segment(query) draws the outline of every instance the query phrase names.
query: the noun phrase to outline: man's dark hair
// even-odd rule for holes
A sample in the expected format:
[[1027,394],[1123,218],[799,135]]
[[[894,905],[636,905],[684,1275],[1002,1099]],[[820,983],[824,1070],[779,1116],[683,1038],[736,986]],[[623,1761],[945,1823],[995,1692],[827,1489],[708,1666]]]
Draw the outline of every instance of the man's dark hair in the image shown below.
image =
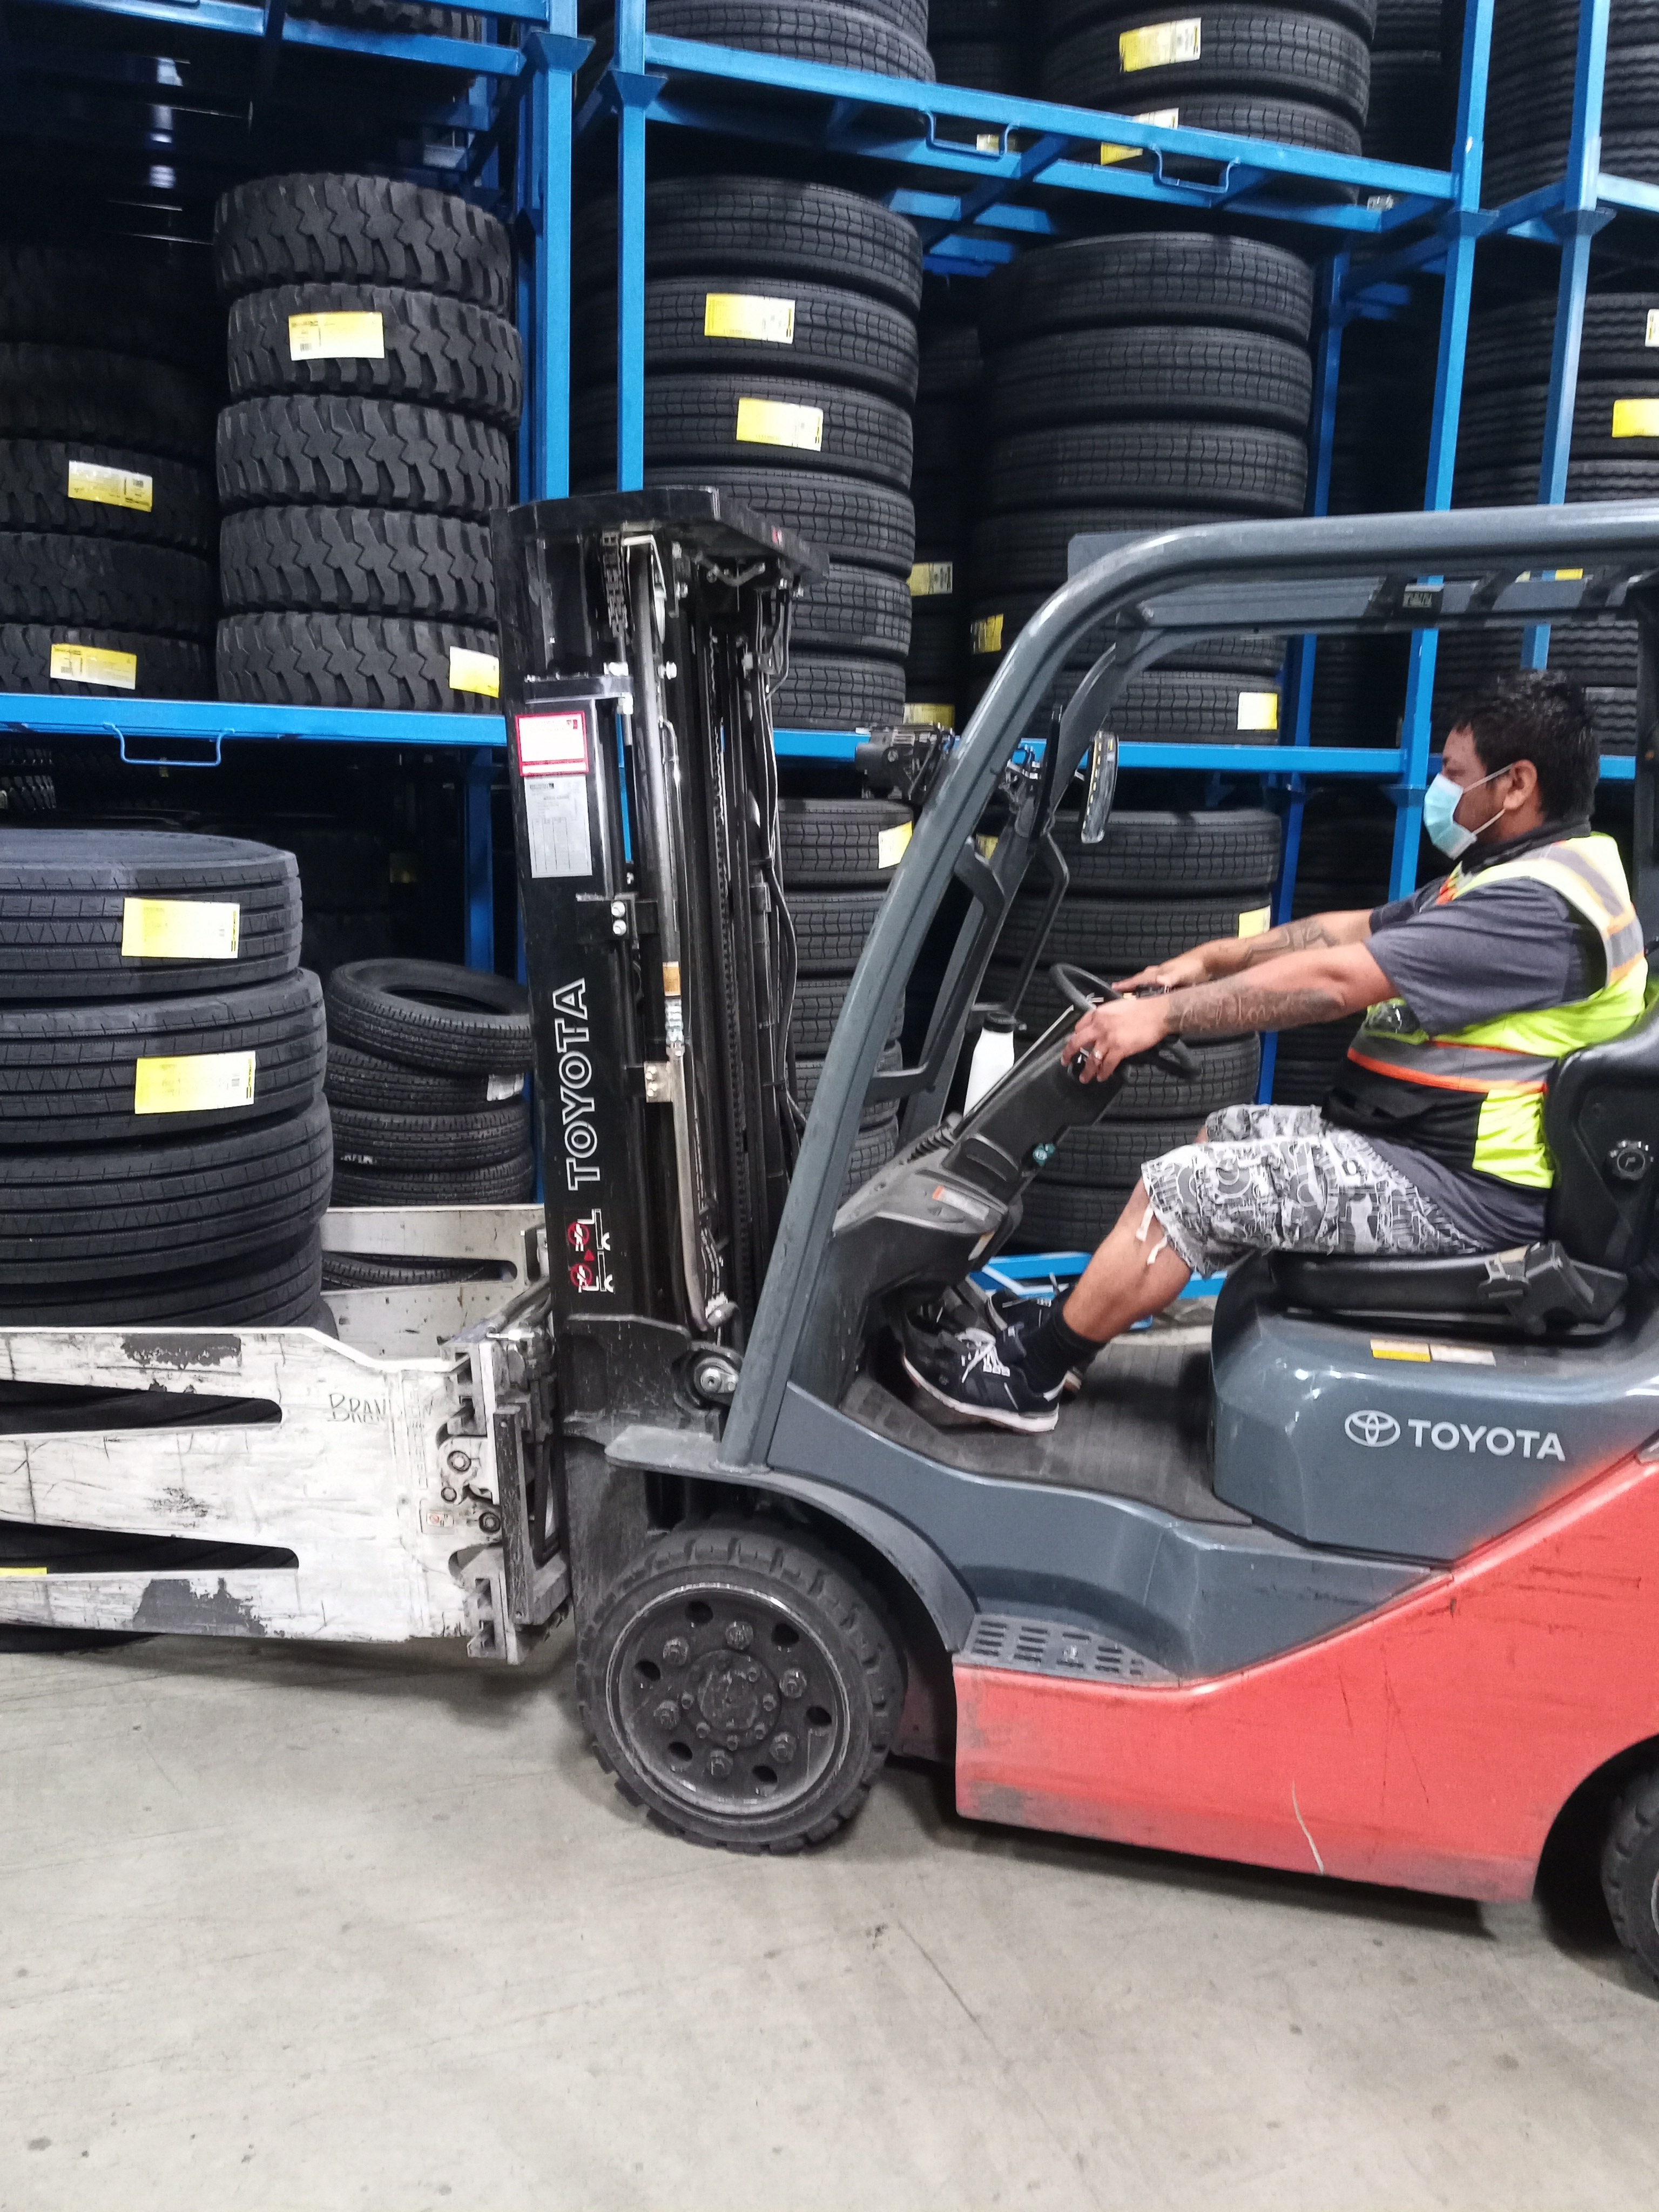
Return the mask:
[[1599,777],[1599,744],[1586,696],[1579,685],[1547,670],[1511,673],[1490,680],[1455,716],[1453,727],[1468,726],[1482,770],[1490,775],[1522,761],[1530,761],[1537,771],[1541,805],[1551,822],[1576,822],[1589,816]]

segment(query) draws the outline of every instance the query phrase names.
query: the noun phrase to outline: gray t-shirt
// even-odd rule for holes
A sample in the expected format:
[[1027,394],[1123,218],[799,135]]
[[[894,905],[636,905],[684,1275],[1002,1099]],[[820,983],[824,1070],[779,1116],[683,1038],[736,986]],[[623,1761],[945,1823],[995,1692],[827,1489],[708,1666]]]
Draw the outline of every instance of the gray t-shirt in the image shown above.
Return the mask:
[[[1601,987],[1604,961],[1598,936],[1559,894],[1536,882],[1507,882],[1438,906],[1438,882],[1372,911],[1370,951],[1422,1030],[1439,1036],[1514,1013],[1547,1010],[1582,999]],[[1437,1161],[1413,1146],[1370,1135],[1373,1147],[1438,1205],[1461,1231],[1487,1250],[1535,1241],[1544,1234],[1547,1195]],[[1500,848],[1493,861],[1516,855]]]

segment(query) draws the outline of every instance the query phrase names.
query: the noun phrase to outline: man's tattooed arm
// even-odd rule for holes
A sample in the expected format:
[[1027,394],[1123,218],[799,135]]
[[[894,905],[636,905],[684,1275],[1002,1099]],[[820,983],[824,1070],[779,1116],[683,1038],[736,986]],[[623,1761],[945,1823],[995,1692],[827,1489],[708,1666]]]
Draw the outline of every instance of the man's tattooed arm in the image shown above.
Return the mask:
[[1256,937],[1240,940],[1241,957],[1236,965],[1241,970],[1255,967],[1292,951],[1334,946],[1350,940],[1337,933],[1332,916],[1315,915],[1267,931]]
[[1173,993],[1166,1003],[1170,1033],[1179,1036],[1221,1036],[1295,1028],[1335,1020],[1349,1010],[1340,992],[1320,985],[1288,988],[1263,981],[1248,984],[1229,981],[1206,984]]

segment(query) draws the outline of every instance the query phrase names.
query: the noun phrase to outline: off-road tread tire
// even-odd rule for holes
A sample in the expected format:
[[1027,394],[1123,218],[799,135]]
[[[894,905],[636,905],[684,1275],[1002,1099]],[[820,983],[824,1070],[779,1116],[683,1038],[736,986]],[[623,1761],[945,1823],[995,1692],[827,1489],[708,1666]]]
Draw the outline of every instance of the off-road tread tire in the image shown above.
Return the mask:
[[1308,262],[1283,246],[1237,234],[1174,230],[1119,234],[1042,246],[1019,256],[989,280],[983,325],[1010,342],[1069,329],[1097,329],[1109,325],[1182,325],[1249,330],[1306,346],[1311,331],[1315,298],[1314,274]]
[[244,510],[226,518],[221,533],[221,588],[226,611],[352,612],[494,628],[496,609],[489,532],[484,525],[455,517],[356,507],[274,507]]
[[866,729],[896,725],[902,721],[905,690],[902,665],[898,661],[799,652],[792,654],[788,675],[772,696],[775,726],[815,730]]
[[449,679],[451,647],[495,656],[499,651],[495,629],[398,617],[334,613],[261,612],[233,614],[218,625],[216,659],[220,696],[228,701],[392,711],[494,714],[497,702],[482,693],[453,690]]
[[169,364],[86,348],[8,342],[0,343],[0,436],[106,443],[195,463],[204,462],[212,452],[216,406],[207,386]]
[[467,201],[431,188],[385,178],[330,173],[296,173],[260,179],[235,186],[220,198],[215,214],[214,268],[220,295],[227,302],[264,288],[313,282],[392,285],[445,295],[507,316],[513,307],[513,254],[508,232],[499,221]]
[[[391,1115],[432,1114],[464,1116],[510,1102],[489,1098],[489,1073],[446,1075],[413,1068],[346,1044],[337,1035],[329,1041],[325,1091],[334,1109],[356,1108]],[[516,1069],[495,1072],[516,1077],[521,1086],[514,1099],[523,1098],[524,1072]]]
[[328,1107],[320,1098],[298,1115],[209,1135],[111,1146],[45,1148],[10,1152],[0,1186],[0,1285],[149,1276],[224,1261],[301,1236],[319,1220],[329,1202],[331,1147]]
[[216,471],[221,501],[227,509],[257,504],[321,504],[397,508],[483,519],[512,498],[513,451],[504,432],[466,416],[402,403],[341,396],[309,397],[289,395],[240,401],[225,409],[218,420]]
[[521,1098],[464,1114],[441,1114],[426,1111],[400,1113],[332,1105],[336,1165],[341,1169],[441,1171],[459,1168],[481,1168],[515,1162],[532,1151],[529,1101]]
[[213,567],[199,556],[168,547],[112,538],[27,532],[0,532],[0,622],[79,625],[90,629],[131,629],[201,639],[211,634],[216,600],[216,577]]
[[444,1075],[526,1073],[534,1065],[528,996],[521,987],[499,976],[438,963],[399,958],[346,963],[332,971],[325,989],[330,1036],[376,1057]]
[[[213,548],[216,519],[214,479],[210,471],[173,459],[106,445],[48,440],[0,440],[0,529],[133,539],[206,553]],[[150,477],[152,505],[147,512],[68,495],[69,467],[73,460]]]
[[250,1262],[246,1257],[212,1268],[134,1279],[107,1285],[89,1282],[34,1284],[20,1291],[0,1283],[0,1326],[207,1326],[276,1327],[307,1325],[321,1292],[322,1258],[319,1235],[314,1229],[292,1247]]
[[[112,698],[148,697],[204,700],[215,696],[213,659],[205,644],[150,634],[63,623],[0,623],[0,692]],[[53,643],[82,645],[133,655],[138,665],[132,690],[122,687],[74,682],[51,676],[51,649]]]
[[884,888],[890,881],[895,864],[882,865],[881,839],[911,824],[911,809],[896,799],[787,798],[780,805],[780,842],[782,878],[787,890]]
[[832,564],[826,577],[812,580],[796,605],[791,633],[793,645],[811,650],[902,659],[910,647],[913,604],[905,581],[881,570]]
[[[744,279],[721,273],[656,276],[648,281],[646,292],[645,358],[647,374],[699,373],[775,374],[781,370],[811,380],[848,384],[908,406],[917,396],[919,352],[915,311],[854,291],[792,279]],[[708,295],[759,291],[765,296],[787,297],[794,307],[793,336],[789,344],[708,335],[705,327]],[[583,382],[614,386],[617,335],[614,320],[606,316],[579,361]]]
[[[0,1005],[161,998],[236,990],[288,975],[297,968],[301,923],[299,875],[292,854],[246,841],[162,830],[0,830]],[[138,959],[121,956],[125,902],[130,897],[237,904],[240,910],[238,949],[234,960]]]
[[1192,326],[1132,325],[1103,330],[1054,332],[1006,349],[992,357],[986,383],[987,420],[998,433],[1055,422],[1163,418],[1259,422],[1306,434],[1313,389],[1312,362],[1305,345],[1256,332]]
[[1139,508],[1152,503],[1270,516],[1298,514],[1305,501],[1308,458],[1305,441],[1282,431],[1243,424],[1164,422],[1079,424],[1017,433],[995,442],[987,473],[987,505],[994,511],[1038,507],[1062,486],[1068,504]]
[[[578,1637],[576,1680],[579,1713],[596,1755],[627,1802],[646,1810],[655,1825],[692,1840],[779,1855],[825,1842],[854,1818],[867,1796],[892,1746],[904,1699],[906,1671],[878,1599],[856,1572],[827,1549],[757,1518],[736,1523],[713,1518],[655,1537],[616,1578],[592,1608]],[[605,1626],[620,1603],[662,1577],[700,1568],[774,1580],[820,1607],[848,1644],[864,1677],[868,1721],[867,1740],[853,1745],[857,1765],[832,1805],[799,1833],[750,1840],[725,1832],[670,1804],[667,1809],[636,1788],[618,1763],[622,1747],[611,1735],[604,1710],[603,1658]]]
[[[290,1115],[308,1108],[321,1091],[326,1050],[322,988],[315,975],[299,970],[276,981],[172,999],[140,999],[100,1004],[9,1009],[0,1024],[0,1146],[29,1148],[74,1144],[134,1144]],[[135,1111],[135,1068],[140,1060],[248,1052],[255,1054],[255,1096],[247,1104],[173,1115],[138,1116]]]
[[492,1164],[461,1165],[431,1170],[337,1166],[334,1176],[334,1203],[343,1206],[521,1204],[534,1195],[536,1173],[533,1152],[526,1150],[510,1159]]
[[1183,112],[1194,94],[1279,96],[1330,108],[1358,129],[1364,126],[1369,105],[1370,51],[1364,35],[1343,25],[1285,9],[1235,4],[1231,0],[1209,0],[1194,10],[1201,23],[1200,58],[1127,73],[1121,65],[1120,32],[1145,18],[1127,10],[1114,10],[1111,20],[1054,40],[1044,59],[1044,88],[1066,87],[1073,104],[1123,112],[1178,104]]
[[[233,304],[228,320],[228,356],[230,392],[236,398],[284,393],[339,393],[391,399],[459,412],[511,432],[517,428],[523,398],[523,351],[517,329],[502,316],[443,295],[390,287],[313,284],[278,287],[246,295]],[[384,358],[290,358],[289,318],[295,314],[370,311],[382,316]]]

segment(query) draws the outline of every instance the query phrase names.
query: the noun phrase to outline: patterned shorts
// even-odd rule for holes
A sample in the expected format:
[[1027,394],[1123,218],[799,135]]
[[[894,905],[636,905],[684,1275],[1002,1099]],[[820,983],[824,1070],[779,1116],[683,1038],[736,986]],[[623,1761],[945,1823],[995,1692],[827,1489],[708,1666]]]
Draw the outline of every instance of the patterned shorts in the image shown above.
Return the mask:
[[1170,1246],[1200,1276],[1223,1273],[1251,1251],[1284,1249],[1323,1254],[1431,1256],[1478,1249],[1437,1206],[1362,1137],[1327,1124],[1318,1108],[1248,1105],[1223,1109],[1207,1117],[1205,1143],[1186,1146],[1144,1164],[1140,1176]]

